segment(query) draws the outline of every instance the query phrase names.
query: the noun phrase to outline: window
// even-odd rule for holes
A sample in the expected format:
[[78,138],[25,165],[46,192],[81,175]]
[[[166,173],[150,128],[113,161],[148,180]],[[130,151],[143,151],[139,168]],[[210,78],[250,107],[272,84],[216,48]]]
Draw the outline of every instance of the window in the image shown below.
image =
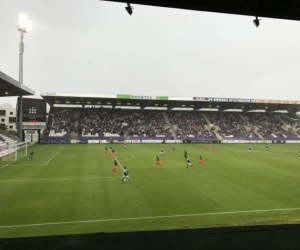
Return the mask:
[[6,114],[6,110],[0,110],[0,116],[5,116]]
[[16,117],[9,117],[9,123],[16,123]]
[[9,126],[10,129],[13,129],[13,126]]
[[1,122],[5,122],[5,119],[1,119]]
[[10,112],[10,115],[13,115],[13,112]]

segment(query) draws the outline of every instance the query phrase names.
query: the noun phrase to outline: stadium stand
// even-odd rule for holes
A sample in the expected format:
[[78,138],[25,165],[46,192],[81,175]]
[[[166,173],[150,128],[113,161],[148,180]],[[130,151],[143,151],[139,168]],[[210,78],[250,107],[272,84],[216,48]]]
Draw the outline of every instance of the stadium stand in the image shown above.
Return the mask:
[[48,120],[47,129],[44,134],[44,139],[59,140],[67,140],[70,136],[70,131],[78,133],[78,139],[81,140],[111,140],[109,139],[123,140],[125,133],[130,139],[153,138],[165,138],[170,137],[169,129],[165,122],[161,112],[151,111],[142,111],[99,108],[67,108],[54,108],[50,113]]
[[210,130],[209,128],[205,128],[206,123],[204,118],[202,114],[200,112],[190,111],[169,111],[168,115],[170,122],[175,129],[176,133],[178,139],[188,138],[192,138],[197,140],[216,139],[217,139],[214,135]]
[[250,114],[249,112],[245,118],[249,125],[253,127],[255,131],[257,129],[262,136],[266,139],[268,140],[277,139],[297,139],[297,136],[293,134],[293,131],[290,131],[286,130],[280,120],[278,119],[277,118],[275,114],[270,114],[262,113]]
[[17,143],[17,141],[12,139],[12,138],[6,136],[2,134],[0,134],[0,151],[5,150],[6,150],[8,145],[15,144]]
[[51,110],[48,120],[47,129],[44,133],[44,140],[70,140],[70,134],[75,132],[78,136],[78,140],[124,140],[124,138],[131,139],[172,139],[176,135],[177,139],[198,140],[218,140],[217,133],[223,139],[250,140],[257,140],[264,139],[268,140],[281,139],[285,139],[294,140],[298,139],[297,133],[300,129],[300,124],[299,120],[291,115],[281,115],[262,113],[213,112],[181,111],[174,111],[134,110],[102,108],[56,108]]
[[252,129],[251,128],[247,128],[246,123],[242,118],[239,113],[215,113],[207,112],[206,115],[211,123],[218,132],[222,137],[224,139],[234,139],[253,140],[257,140],[259,139]]

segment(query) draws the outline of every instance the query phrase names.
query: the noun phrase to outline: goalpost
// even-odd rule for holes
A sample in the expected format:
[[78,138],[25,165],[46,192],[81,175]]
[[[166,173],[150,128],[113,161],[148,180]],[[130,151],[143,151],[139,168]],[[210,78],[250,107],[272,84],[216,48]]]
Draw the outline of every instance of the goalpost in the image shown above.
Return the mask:
[[27,143],[25,142],[20,142],[22,143],[9,144],[6,146],[6,150],[0,152],[2,156],[2,161],[15,161],[27,155]]

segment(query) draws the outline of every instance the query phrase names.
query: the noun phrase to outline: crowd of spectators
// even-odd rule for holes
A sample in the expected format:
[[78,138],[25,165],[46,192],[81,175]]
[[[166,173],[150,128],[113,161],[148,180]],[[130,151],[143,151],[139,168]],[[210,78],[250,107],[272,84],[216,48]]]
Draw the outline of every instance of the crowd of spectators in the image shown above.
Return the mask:
[[58,132],[66,131],[67,132],[73,131],[83,135],[93,135],[97,134],[99,135],[110,134],[122,136],[126,134],[130,136],[138,135],[136,136],[154,137],[157,135],[166,135],[169,129],[166,125],[164,118],[161,112],[156,111],[138,110],[127,110],[103,108],[86,108],[76,109],[54,108],[51,112],[48,122],[48,128],[45,133],[51,130]]
[[[264,137],[272,136],[283,137],[287,134],[294,134],[293,129],[286,131],[283,127],[281,122],[273,114],[259,113],[253,113],[243,114],[244,120],[239,113],[227,113],[207,112],[205,113],[212,125],[208,125],[201,112],[191,111],[173,111],[137,110],[132,110],[101,108],[53,108],[49,116],[47,130],[45,130],[45,135],[51,130],[57,133],[73,131],[83,135],[105,135],[105,134],[152,137],[170,135],[174,129],[178,138],[194,137],[215,138],[213,130],[219,127],[218,133],[224,138],[228,137],[243,138],[243,139],[250,138],[255,134],[254,130],[257,128],[259,133]],[[290,126],[300,131],[300,123],[298,118],[293,118],[287,114],[282,114],[278,116]],[[166,112],[170,125],[164,117],[163,112]]]
[[54,108],[50,114],[49,117],[48,122],[48,126],[46,131],[45,132],[45,133],[49,133],[49,130],[53,130],[56,133],[64,131],[69,132],[73,128],[74,130],[74,125],[73,114],[72,109],[68,109],[64,108],[65,109],[58,108]]
[[207,112],[206,115],[211,123],[215,126],[219,127],[218,133],[224,138],[225,137],[232,137],[245,139],[250,138],[254,135],[254,131],[250,130],[249,131],[245,128],[246,123],[241,117],[238,113],[217,113]]
[[206,123],[203,116],[200,112],[192,111],[171,111],[167,113],[169,120],[171,124],[177,126],[177,128],[176,133],[178,138],[185,138],[190,136],[199,137],[203,137],[208,139],[211,138],[215,138],[214,134],[211,130],[206,130],[205,127]]
[[280,138],[284,138],[284,134],[288,134],[289,132],[284,130],[282,127],[282,123],[272,114],[262,113],[250,114],[249,112],[245,118],[250,125],[251,126],[257,126],[258,130],[259,133],[264,137],[275,136]]
[[295,115],[287,113],[283,113],[285,114],[278,114],[278,117],[281,119],[289,126],[295,127],[300,124],[300,119]]
[[135,112],[135,117],[130,124],[127,134],[131,136],[142,136],[146,137],[165,136],[169,134],[169,132],[170,128],[168,127],[161,111],[140,110]]

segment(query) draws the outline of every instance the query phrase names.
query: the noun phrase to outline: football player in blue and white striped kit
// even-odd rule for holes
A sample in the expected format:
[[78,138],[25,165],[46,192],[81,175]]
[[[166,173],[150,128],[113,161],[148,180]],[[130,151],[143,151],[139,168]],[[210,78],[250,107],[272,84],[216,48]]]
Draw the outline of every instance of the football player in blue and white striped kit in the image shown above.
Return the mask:
[[122,181],[123,183],[125,179],[126,182],[126,178],[131,184],[131,181],[129,177],[129,173],[126,167],[124,167]]

